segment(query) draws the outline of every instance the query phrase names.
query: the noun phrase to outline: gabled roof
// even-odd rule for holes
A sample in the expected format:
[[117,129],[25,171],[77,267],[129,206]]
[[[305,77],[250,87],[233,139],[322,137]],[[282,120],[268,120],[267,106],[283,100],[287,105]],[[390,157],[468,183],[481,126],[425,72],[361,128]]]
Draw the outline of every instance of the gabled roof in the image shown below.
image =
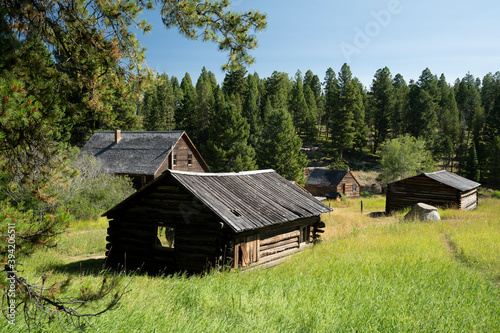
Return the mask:
[[302,218],[312,217],[331,211],[329,207],[317,200],[313,196],[294,185],[278,174],[273,170],[264,170],[233,173],[196,173],[167,170],[162,175],[111,210],[103,215],[106,216],[113,211],[126,206],[127,201],[141,195],[140,193],[162,182],[165,177],[171,177],[218,216],[236,232],[259,229],[265,227],[284,223]]
[[101,166],[104,171],[119,174],[154,175],[158,169],[184,133],[184,131],[154,132],[136,132],[122,131],[120,140],[115,144],[115,131],[104,131],[102,132],[96,132],[89,140],[82,149],[82,151],[94,156],[101,162]]
[[424,173],[424,175],[434,180],[451,187],[457,189],[461,191],[466,191],[471,190],[480,186],[481,184],[476,182],[460,176],[445,170],[429,173]]
[[349,171],[333,170],[316,168],[311,172],[306,181],[306,185],[313,185],[333,187],[337,187],[345,177]]

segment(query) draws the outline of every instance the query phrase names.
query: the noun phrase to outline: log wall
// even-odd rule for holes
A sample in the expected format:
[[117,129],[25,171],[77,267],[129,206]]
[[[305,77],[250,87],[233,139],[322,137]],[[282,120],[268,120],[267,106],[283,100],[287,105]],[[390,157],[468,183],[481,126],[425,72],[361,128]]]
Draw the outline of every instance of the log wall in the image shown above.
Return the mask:
[[320,224],[319,217],[295,220],[286,225],[275,226],[263,229],[253,234],[246,236],[236,236],[235,240],[234,261],[234,267],[249,268],[260,266],[269,266],[280,263],[282,259],[312,244],[313,240],[318,239],[320,230],[325,224]]
[[412,206],[419,202],[431,205],[449,208],[468,209],[472,209],[476,207],[477,203],[477,189],[463,193],[456,189],[438,182],[424,175],[420,175],[393,183],[389,184],[387,189],[386,204],[386,213]]
[[[227,227],[223,227],[216,216],[198,202],[187,192],[172,182],[170,184],[159,186],[151,192],[144,191],[142,195],[130,205],[116,213],[109,216],[110,220],[107,239],[106,253],[108,266],[115,268],[119,266],[129,269],[141,268],[151,271],[174,271],[183,270],[199,272],[217,264],[224,259],[227,243],[232,237]],[[174,248],[165,248],[157,246],[157,228],[159,223],[174,229],[175,239]]]

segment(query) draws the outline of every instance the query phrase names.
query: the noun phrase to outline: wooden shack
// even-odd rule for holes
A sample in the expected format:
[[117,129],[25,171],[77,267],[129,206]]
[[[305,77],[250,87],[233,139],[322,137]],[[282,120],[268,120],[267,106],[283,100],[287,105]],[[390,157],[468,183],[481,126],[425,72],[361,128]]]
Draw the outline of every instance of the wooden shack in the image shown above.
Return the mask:
[[308,246],[321,235],[323,224],[319,215],[332,210],[306,192],[285,179],[272,170],[251,171],[236,173],[194,173],[168,170],[162,175],[104,214],[110,220],[107,239],[107,264],[112,267],[143,268],[149,271],[188,271],[199,272],[218,266],[241,267],[245,268],[279,263],[282,259]]
[[321,168],[317,168],[312,170],[307,178],[305,185],[306,190],[315,196],[322,197],[336,193],[347,198],[360,198],[360,185],[357,179],[353,175],[351,171],[347,170],[342,171],[340,170],[333,170]]
[[426,173],[391,183],[387,184],[386,205],[386,213],[412,206],[419,202],[435,206],[450,208],[455,208],[465,210],[471,210],[477,207],[478,201],[478,188],[480,184],[450,172],[443,170],[438,172]]
[[97,158],[101,165],[101,170],[119,175],[126,175],[132,178],[136,189],[140,188],[162,174],[165,169],[198,172],[208,172],[209,168],[188,136],[184,131],[152,131],[147,132],[135,131],[110,131],[96,132],[83,147],[82,151]]

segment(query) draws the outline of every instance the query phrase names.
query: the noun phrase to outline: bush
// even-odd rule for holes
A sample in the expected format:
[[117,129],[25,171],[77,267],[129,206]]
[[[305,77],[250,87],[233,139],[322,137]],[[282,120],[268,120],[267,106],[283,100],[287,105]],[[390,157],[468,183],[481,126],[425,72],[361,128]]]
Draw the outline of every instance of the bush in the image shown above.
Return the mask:
[[415,138],[411,136],[407,135],[392,140],[388,140],[381,145],[381,150],[380,155],[383,168],[382,177],[386,183],[388,183],[413,176],[419,173],[432,171],[436,168],[430,152],[426,150],[426,144],[424,140]]
[[495,191],[492,193],[492,197],[495,198],[500,199],[500,191]]
[[112,207],[131,195],[134,191],[131,179],[129,177],[119,176],[101,171],[100,163],[96,158],[87,154],[78,154],[72,152],[73,157],[70,158],[70,166],[74,171],[73,177],[69,179],[67,185],[60,189],[58,193],[59,204],[65,207],[78,219],[95,219]]

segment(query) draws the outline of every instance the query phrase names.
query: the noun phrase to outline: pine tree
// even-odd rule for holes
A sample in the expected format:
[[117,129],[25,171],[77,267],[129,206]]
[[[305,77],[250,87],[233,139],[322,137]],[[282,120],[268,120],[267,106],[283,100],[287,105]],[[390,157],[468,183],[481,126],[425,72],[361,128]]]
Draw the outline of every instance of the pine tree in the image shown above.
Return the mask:
[[266,93],[265,98],[270,100],[273,109],[287,109],[288,105],[288,98],[292,85],[290,79],[286,73],[274,71],[271,76],[265,80],[265,89]]
[[[304,88],[304,92],[308,106],[316,117],[317,124],[321,125],[325,114],[324,105],[323,91],[321,82],[318,76],[313,74],[312,70],[308,70],[305,75],[303,84]],[[308,87],[313,94],[314,98],[314,102],[313,103],[312,98],[308,97]]]
[[408,126],[407,118],[409,113],[409,88],[401,74],[396,74],[393,81],[393,86],[394,108],[392,112],[391,124],[390,126],[391,128],[392,138],[396,138],[405,134],[405,131]]
[[335,73],[332,68],[328,68],[325,75],[324,84],[324,109],[325,111],[324,122],[326,125],[326,129],[327,137],[328,139],[329,130],[334,113],[339,109],[339,85],[338,80]]
[[250,132],[248,123],[234,104],[228,101],[224,108],[216,113],[211,123],[206,144],[202,145],[203,149],[203,156],[213,172],[236,172],[256,169],[255,156],[255,150],[248,143]]
[[389,69],[386,66],[385,68],[377,70],[372,84],[371,93],[372,99],[374,132],[373,149],[374,154],[378,149],[380,144],[386,140],[389,136],[391,121],[393,117],[392,113],[394,110],[394,101],[392,77]]
[[247,91],[242,111],[242,116],[246,119],[250,126],[250,133],[249,142],[255,149],[258,145],[261,137],[263,124],[262,117],[260,113],[259,104],[259,92],[257,87],[257,83],[253,75],[247,75]]
[[225,76],[222,86],[222,90],[226,95],[230,96],[237,93],[240,97],[245,95],[247,88],[247,82],[245,77],[247,72],[246,69],[242,68],[234,71],[229,71]]
[[356,135],[354,124],[354,112],[352,100],[355,98],[355,88],[352,84],[352,75],[348,65],[344,63],[339,74],[339,102],[340,108],[334,111],[331,117],[330,122],[331,138],[333,146],[339,150],[339,160],[343,160],[343,151],[346,149],[352,148],[354,141],[355,133]]
[[434,149],[438,146],[434,145],[438,140],[437,133],[438,122],[437,113],[439,107],[440,93],[438,87],[438,81],[435,75],[434,76],[427,67],[422,73],[417,83],[411,86],[410,91],[410,114],[408,128],[408,132],[413,136],[417,138],[421,138],[425,140],[429,149]]
[[353,96],[351,100],[354,118],[353,127],[354,125],[355,131],[354,141],[353,145],[360,151],[366,146],[368,133],[368,129],[365,123],[365,107],[361,82],[355,77],[351,82],[352,86]]
[[181,82],[180,89],[182,93],[182,99],[181,104],[177,110],[176,109],[175,117],[177,125],[177,128],[186,131],[192,140],[198,145],[197,138],[198,130],[196,120],[196,103],[197,97],[196,90],[192,83],[189,73],[186,73]]
[[197,143],[205,142],[207,137],[210,122],[214,115],[215,97],[212,89],[213,83],[211,80],[211,75],[207,72],[205,67],[203,67],[202,72],[196,84],[196,95],[197,99],[196,103],[195,120],[195,124],[196,132],[193,132],[193,136]]
[[271,110],[266,119],[266,124],[263,131],[263,140],[261,147],[258,151],[258,161],[260,168],[271,168],[284,177],[291,180],[300,180],[303,176],[303,170],[307,163],[307,158],[300,150],[302,146],[302,142],[295,132],[292,118],[288,111],[280,109]]
[[310,142],[314,140],[316,133],[315,118],[309,109],[304,95],[302,83],[302,76],[299,69],[296,74],[294,83],[289,98],[288,109],[293,118],[294,124],[298,133],[303,137],[305,141]]
[[473,142],[469,150],[467,161],[467,166],[466,170],[467,178],[468,178],[474,181],[479,181],[480,179],[480,175],[479,164],[476,151],[476,147],[474,143],[475,142]]

